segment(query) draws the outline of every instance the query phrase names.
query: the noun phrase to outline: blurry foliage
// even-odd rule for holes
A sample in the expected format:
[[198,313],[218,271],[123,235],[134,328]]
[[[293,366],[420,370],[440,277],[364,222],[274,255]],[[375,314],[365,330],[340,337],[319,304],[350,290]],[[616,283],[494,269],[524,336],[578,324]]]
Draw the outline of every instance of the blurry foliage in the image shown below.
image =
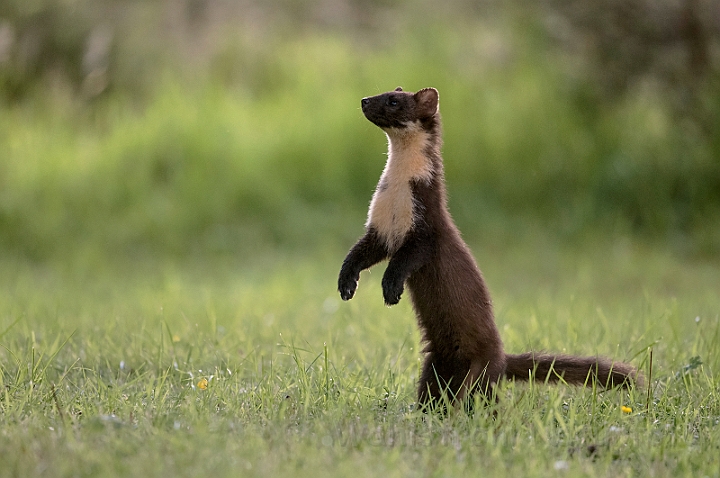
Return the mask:
[[104,89],[110,52],[111,40],[108,27],[102,24],[99,6],[93,2],[73,1],[62,2],[42,0],[8,0],[0,4],[0,84],[5,100],[18,101],[24,99],[34,91],[40,81],[59,82],[79,89],[83,84],[88,92],[93,95]]
[[[720,142],[720,89],[713,87],[717,77],[717,29],[709,15],[698,15],[707,56],[695,53],[687,35],[674,32],[683,5],[712,8],[699,0],[675,3],[613,2],[565,2],[549,0],[533,9],[497,2],[391,2],[379,0],[327,0],[313,3],[285,0],[280,2],[181,0],[130,3],[117,0],[10,0],[0,4],[0,247],[39,257],[90,245],[110,252],[146,246],[149,250],[234,249],[268,243],[304,246],[339,237],[348,242],[360,233],[365,209],[384,163],[383,134],[361,117],[358,98],[400,86],[410,90],[432,85],[440,89],[445,131],[445,156],[453,213],[469,233],[491,219],[534,216],[566,232],[622,224],[651,235],[705,233],[715,252],[720,211]],[[665,55],[665,48],[685,55]]]
[[[592,111],[591,122],[604,117],[604,111],[613,105],[627,118],[635,117],[626,130],[615,132],[623,143],[613,150],[603,151],[601,161],[607,164],[598,184],[598,198],[607,198],[606,206],[620,212],[636,224],[652,230],[686,229],[711,202],[710,209],[717,210],[720,185],[720,143],[717,133],[720,129],[720,4],[717,0],[601,0],[593,2],[547,0],[543,2],[545,30],[565,57],[567,74],[581,79],[578,106]],[[675,140],[666,142],[667,136],[675,136]]]
[[607,98],[621,98],[649,82],[661,87],[666,99],[677,114],[687,117],[711,135],[719,127],[715,105],[705,103],[708,94],[715,94],[720,86],[720,3],[716,0],[605,0],[579,2],[566,0],[545,0],[545,24],[548,33],[573,60],[572,65],[581,69],[584,75],[590,77],[597,92]]

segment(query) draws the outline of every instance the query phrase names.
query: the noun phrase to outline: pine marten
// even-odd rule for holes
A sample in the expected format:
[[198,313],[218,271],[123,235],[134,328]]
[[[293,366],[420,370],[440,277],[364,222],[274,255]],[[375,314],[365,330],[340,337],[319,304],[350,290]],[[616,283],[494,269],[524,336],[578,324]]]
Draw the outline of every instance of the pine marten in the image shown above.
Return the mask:
[[490,294],[480,271],[468,247],[464,242],[448,211],[441,146],[442,141],[438,90],[426,87],[413,94],[399,87],[393,91],[361,99],[361,107],[366,118],[384,131],[389,141],[388,159],[370,204],[365,233],[351,249],[342,263],[337,287],[343,300],[351,300],[357,288],[360,272],[384,260],[390,259],[381,283],[385,303],[390,306],[398,303],[407,284],[423,337],[425,358],[418,385],[418,403],[423,409],[438,403],[446,396],[457,406],[474,392],[488,399],[495,384],[502,378],[528,380],[531,376],[540,381],[556,381],[561,379],[568,383],[581,385],[593,380],[601,387],[630,386],[638,379],[638,372],[630,365],[603,358],[540,353],[506,354],[495,322]]

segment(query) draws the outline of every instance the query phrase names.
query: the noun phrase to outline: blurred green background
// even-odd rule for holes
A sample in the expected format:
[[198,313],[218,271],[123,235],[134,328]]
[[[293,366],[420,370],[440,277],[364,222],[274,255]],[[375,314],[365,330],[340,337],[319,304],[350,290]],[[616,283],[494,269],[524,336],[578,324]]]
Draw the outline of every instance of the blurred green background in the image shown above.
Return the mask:
[[0,5],[0,254],[38,260],[89,255],[103,258],[145,255],[252,254],[260,248],[295,249],[349,246],[362,230],[366,207],[384,163],[385,136],[360,115],[359,98],[402,86],[409,91],[432,85],[439,89],[445,132],[444,154],[453,214],[466,235],[477,241],[488,235],[504,238],[539,229],[569,240],[587,234],[630,235],[665,243],[682,253],[700,257],[720,253],[720,6],[716,0],[655,1],[621,0],[515,2],[511,1],[253,0],[4,0]]

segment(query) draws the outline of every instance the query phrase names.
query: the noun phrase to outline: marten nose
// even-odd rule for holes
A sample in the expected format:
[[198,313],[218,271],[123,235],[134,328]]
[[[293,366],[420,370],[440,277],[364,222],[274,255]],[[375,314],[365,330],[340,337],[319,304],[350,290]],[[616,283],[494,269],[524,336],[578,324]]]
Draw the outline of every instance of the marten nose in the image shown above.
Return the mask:
[[370,98],[368,97],[361,99],[361,104],[362,106],[366,106],[370,102]]

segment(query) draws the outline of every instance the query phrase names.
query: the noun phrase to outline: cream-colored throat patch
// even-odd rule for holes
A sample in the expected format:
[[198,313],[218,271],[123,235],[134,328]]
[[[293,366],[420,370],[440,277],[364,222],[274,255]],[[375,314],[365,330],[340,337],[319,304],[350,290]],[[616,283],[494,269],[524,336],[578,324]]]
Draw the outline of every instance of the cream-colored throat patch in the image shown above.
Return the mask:
[[367,226],[373,226],[385,242],[388,249],[393,252],[399,248],[408,232],[413,228],[418,214],[411,187],[411,181],[431,181],[433,173],[432,164],[425,152],[429,136],[417,125],[411,125],[406,128],[386,130],[389,141],[388,159],[370,204]]

